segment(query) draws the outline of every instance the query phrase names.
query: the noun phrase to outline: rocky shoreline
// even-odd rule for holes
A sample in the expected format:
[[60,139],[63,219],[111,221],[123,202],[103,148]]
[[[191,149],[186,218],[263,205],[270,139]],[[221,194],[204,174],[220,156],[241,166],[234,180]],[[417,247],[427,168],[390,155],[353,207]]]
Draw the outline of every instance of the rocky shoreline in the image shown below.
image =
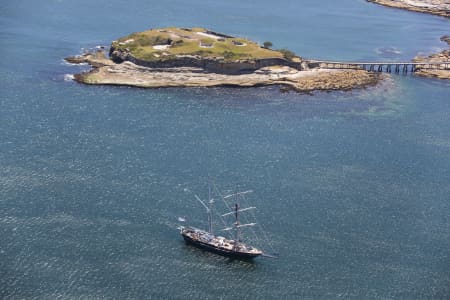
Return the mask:
[[423,0],[419,1],[415,0],[366,0],[370,2],[390,7],[404,9],[417,12],[432,14],[441,16],[446,17],[450,17],[450,2],[445,0]]
[[[425,69],[418,66],[415,74],[419,76],[434,78],[445,79],[450,80],[450,70],[434,69]],[[450,61],[450,49],[446,49],[438,53],[430,55],[426,57],[417,56],[412,60],[415,62],[435,62]],[[443,41],[450,45],[450,37],[448,36],[441,37],[441,41]]]
[[288,66],[270,66],[261,68],[249,74],[232,75],[207,72],[203,69],[192,67],[158,68],[151,68],[137,65],[129,61],[117,63],[107,58],[102,50],[83,55],[65,58],[69,63],[87,63],[93,67],[90,71],[74,75],[74,80],[80,83],[98,85],[122,85],[149,88],[174,87],[215,87],[219,86],[242,87],[252,87],[272,85],[279,85],[291,90],[302,92],[311,92],[317,90],[347,90],[375,85],[387,75],[369,72],[362,70],[336,70],[316,68],[302,71]]

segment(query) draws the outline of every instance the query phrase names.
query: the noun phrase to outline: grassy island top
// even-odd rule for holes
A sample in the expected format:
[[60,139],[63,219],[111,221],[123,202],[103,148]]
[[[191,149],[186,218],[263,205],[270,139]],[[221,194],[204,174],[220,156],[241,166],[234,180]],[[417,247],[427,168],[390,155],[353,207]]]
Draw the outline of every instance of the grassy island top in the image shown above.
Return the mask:
[[112,42],[112,47],[117,50],[130,52],[135,57],[143,60],[154,61],[165,60],[184,55],[199,56],[203,58],[207,58],[222,59],[226,61],[232,61],[245,59],[284,58],[290,60],[300,60],[293,53],[287,50],[274,50],[263,47],[252,41],[246,39],[234,37],[200,28],[164,28],[162,29],[153,29],[141,32],[134,33]]

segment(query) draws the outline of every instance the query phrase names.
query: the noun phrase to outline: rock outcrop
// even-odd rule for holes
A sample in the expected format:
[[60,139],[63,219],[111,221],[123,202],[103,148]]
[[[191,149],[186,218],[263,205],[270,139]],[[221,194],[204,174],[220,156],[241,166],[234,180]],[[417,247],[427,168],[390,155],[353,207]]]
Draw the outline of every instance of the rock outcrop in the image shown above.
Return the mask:
[[302,67],[301,62],[296,62],[281,58],[267,58],[243,60],[227,61],[221,58],[214,58],[202,57],[194,55],[178,55],[169,59],[153,60],[145,60],[134,57],[130,52],[112,48],[110,51],[110,56],[113,61],[117,63],[128,61],[140,66],[151,68],[179,68],[184,67],[201,68],[208,72],[215,73],[232,75],[249,74],[257,70],[265,67],[277,65],[286,66],[300,70]]
[[354,88],[360,88],[378,83],[385,75],[377,73],[372,73],[362,70],[338,70],[322,69],[300,70],[287,66],[273,66],[263,67],[251,73],[241,74],[229,74],[209,72],[202,68],[185,66],[177,67],[160,66],[153,68],[134,64],[130,61],[118,63],[100,56],[96,53],[95,55],[85,55],[79,58],[69,60],[74,61],[86,62],[94,67],[91,71],[75,75],[74,79],[79,82],[87,84],[124,85],[149,88],[170,87],[204,87],[225,86],[248,87],[271,85],[280,85],[299,92],[310,92],[316,90],[348,90]]
[[426,13],[437,15],[445,17],[450,17],[450,2],[446,0],[423,0],[419,1],[415,0],[367,0],[367,1],[390,7],[404,9],[417,12]]
[[[429,77],[443,79],[450,79],[450,69],[425,69],[418,66],[415,74],[421,76],[425,77]],[[417,56],[412,61],[419,62],[441,62],[446,61],[450,63],[450,49],[446,49],[438,53],[430,55],[426,57]],[[450,37],[446,35],[446,36],[441,37],[441,40],[445,42],[450,46]]]

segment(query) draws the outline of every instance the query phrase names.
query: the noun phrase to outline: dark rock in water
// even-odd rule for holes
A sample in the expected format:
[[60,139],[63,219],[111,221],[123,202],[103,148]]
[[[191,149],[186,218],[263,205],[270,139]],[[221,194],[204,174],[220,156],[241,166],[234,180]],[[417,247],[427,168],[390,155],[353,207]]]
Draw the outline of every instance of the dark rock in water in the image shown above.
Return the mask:
[[402,53],[401,52],[399,49],[398,49],[394,47],[384,47],[382,48],[378,48],[375,50],[377,53],[378,54],[385,57],[391,57],[396,56]]
[[441,37],[440,40],[444,42],[445,42],[450,45],[450,37],[449,35],[445,35]]
[[296,91],[295,90],[293,87],[289,86],[281,86],[280,88],[280,92],[283,93],[288,93],[292,91]]
[[94,67],[100,67],[108,64],[110,60],[105,57],[105,51],[101,49],[94,51],[85,53],[81,55],[72,56],[64,58],[64,60],[70,63],[75,64],[80,64],[87,63],[90,65]]

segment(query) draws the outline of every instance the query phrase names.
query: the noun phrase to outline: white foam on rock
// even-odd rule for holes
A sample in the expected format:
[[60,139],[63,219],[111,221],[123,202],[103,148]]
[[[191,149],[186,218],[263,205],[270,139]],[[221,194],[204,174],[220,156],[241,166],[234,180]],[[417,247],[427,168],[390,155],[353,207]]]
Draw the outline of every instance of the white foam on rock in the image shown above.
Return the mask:
[[64,81],[70,81],[74,80],[74,75],[72,74],[65,74],[64,77]]

